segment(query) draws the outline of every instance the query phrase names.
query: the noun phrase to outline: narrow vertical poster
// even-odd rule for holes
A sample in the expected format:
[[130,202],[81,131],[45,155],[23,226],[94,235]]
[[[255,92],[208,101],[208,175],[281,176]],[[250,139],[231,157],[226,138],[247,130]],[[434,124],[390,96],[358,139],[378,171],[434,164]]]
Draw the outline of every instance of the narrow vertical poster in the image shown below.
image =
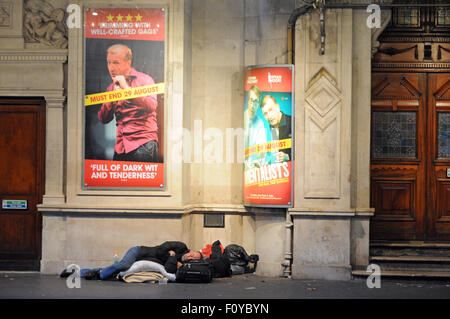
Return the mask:
[[245,78],[244,132],[245,153],[244,158],[244,204],[248,206],[293,207],[293,165],[294,161],[293,142],[294,123],[293,65],[250,66],[246,69]]
[[85,37],[84,121],[84,188],[164,188],[164,87],[165,41],[165,8],[87,8],[85,12]]

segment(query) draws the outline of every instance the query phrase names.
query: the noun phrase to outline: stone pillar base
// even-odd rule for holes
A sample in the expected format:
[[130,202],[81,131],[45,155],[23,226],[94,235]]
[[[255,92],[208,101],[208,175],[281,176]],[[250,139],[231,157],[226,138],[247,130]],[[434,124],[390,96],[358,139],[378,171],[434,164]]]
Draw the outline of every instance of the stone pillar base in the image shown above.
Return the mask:
[[282,263],[284,259],[286,231],[286,210],[266,209],[268,210],[257,211],[255,217],[256,232],[255,235],[256,240],[255,247],[256,252],[259,256],[259,259],[256,270],[256,274],[263,276],[275,277],[279,277],[283,275],[283,270]]
[[282,263],[272,262],[258,261],[257,266],[255,273],[260,276],[275,277],[281,277],[283,274],[283,270],[281,264]]
[[351,279],[351,272],[350,257],[351,253],[350,246],[351,220],[351,214],[338,213],[326,212],[317,213],[311,212],[297,213],[292,213],[294,225],[292,277],[302,279],[348,280]]
[[333,265],[308,265],[292,264],[292,278],[299,279],[313,279],[336,280],[351,280],[351,266]]

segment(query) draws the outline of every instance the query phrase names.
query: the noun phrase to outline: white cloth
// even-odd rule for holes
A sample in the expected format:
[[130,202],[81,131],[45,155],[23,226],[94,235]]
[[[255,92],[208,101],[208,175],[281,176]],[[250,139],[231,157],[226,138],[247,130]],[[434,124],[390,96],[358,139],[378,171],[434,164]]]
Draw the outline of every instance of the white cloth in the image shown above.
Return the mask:
[[174,281],[176,280],[176,276],[177,275],[168,273],[165,269],[164,266],[158,263],[151,261],[144,260],[140,260],[133,263],[133,265],[128,269],[126,271],[120,272],[120,276],[124,277],[125,275],[133,273],[142,272],[158,272],[165,276],[169,281]]

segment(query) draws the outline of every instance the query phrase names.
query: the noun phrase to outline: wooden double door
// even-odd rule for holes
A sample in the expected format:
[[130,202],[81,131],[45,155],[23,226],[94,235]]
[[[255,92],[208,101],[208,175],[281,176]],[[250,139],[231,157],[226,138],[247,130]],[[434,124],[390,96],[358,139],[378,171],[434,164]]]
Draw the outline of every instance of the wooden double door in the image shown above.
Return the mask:
[[450,73],[418,73],[372,72],[371,161],[371,206],[375,208],[375,214],[371,220],[371,240],[411,240],[450,241]]
[[0,200],[1,204],[0,211],[0,270],[39,270],[41,254],[41,217],[36,207],[42,200],[44,190],[45,130],[45,102],[37,100],[0,99]]

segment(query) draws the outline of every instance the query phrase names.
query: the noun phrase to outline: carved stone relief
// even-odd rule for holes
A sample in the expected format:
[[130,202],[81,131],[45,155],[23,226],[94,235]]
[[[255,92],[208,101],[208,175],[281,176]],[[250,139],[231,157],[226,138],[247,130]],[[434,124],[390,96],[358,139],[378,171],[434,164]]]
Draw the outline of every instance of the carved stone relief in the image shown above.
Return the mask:
[[10,27],[11,25],[11,4],[5,3],[0,3],[0,26],[1,28],[6,27]]
[[44,0],[24,0],[24,38],[27,43],[39,43],[47,46],[66,49],[68,45],[68,40],[67,36],[68,32],[65,22],[65,10],[61,8],[54,8],[51,4]]
[[341,108],[342,96],[337,87],[336,81],[325,68],[321,68],[317,74],[311,79],[306,90],[305,121],[305,198],[340,198],[340,136]]

